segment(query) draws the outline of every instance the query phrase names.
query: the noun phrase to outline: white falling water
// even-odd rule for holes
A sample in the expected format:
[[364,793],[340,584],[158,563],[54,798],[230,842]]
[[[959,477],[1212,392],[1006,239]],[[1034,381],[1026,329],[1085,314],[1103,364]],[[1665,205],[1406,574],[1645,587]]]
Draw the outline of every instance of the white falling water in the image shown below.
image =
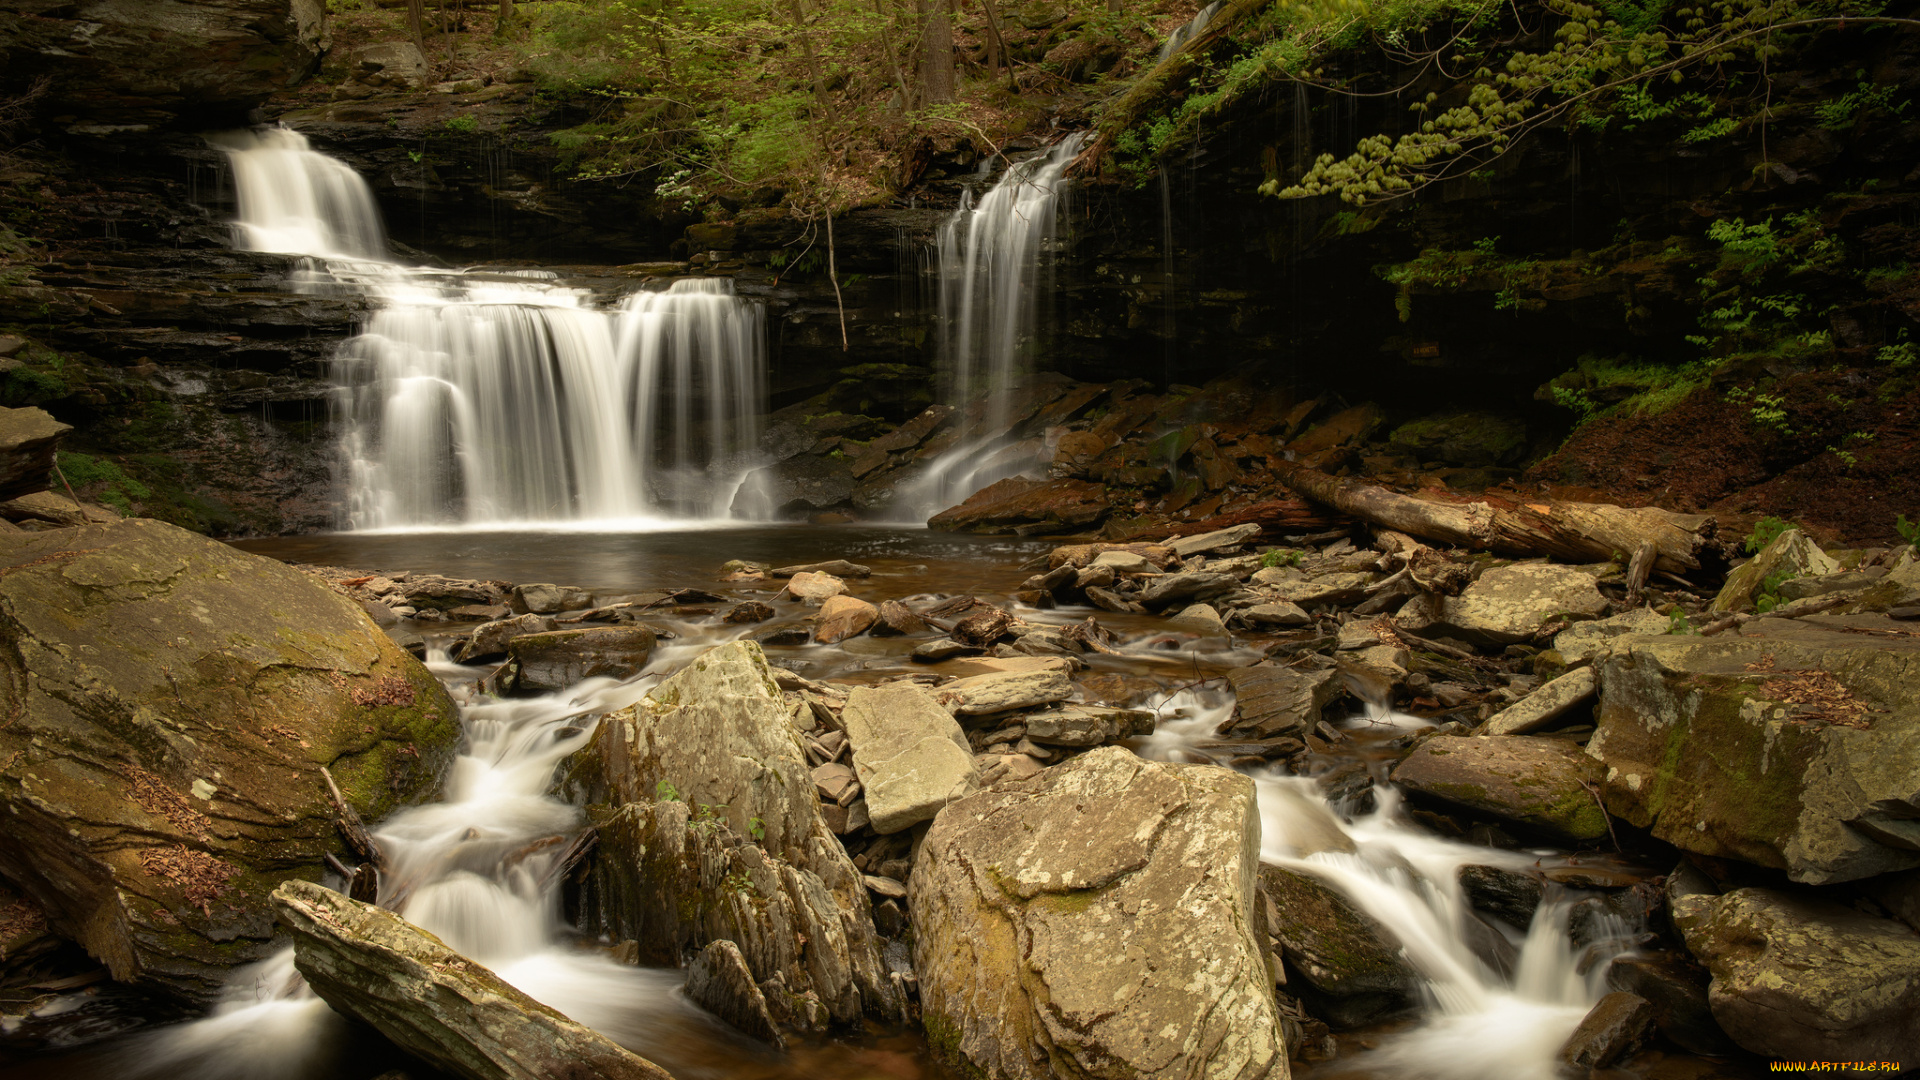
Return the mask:
[[222,136],[239,196],[238,244],[256,250],[306,254],[314,261],[296,274],[296,285],[316,291],[356,290],[376,302],[361,334],[342,346],[333,364],[346,494],[341,523],[355,530],[528,525],[642,527],[662,517],[709,519],[728,515],[731,492],[751,467],[766,390],[763,305],[735,296],[731,279],[685,279],[662,291],[636,291],[610,310],[591,292],[558,284],[548,272],[444,272],[386,262],[384,231],[368,185],[346,165],[313,151],[296,131],[273,129]]
[[[1458,869],[1474,863],[1523,870],[1535,864],[1534,857],[1443,839],[1407,825],[1397,789],[1375,786],[1375,810],[1346,820],[1323,798],[1315,781],[1271,769],[1245,770],[1254,782],[1262,816],[1262,861],[1320,877],[1393,933],[1412,966],[1424,977],[1428,1011],[1418,1028],[1387,1036],[1364,1059],[1343,1059],[1343,1066],[1367,1068],[1367,1075],[1415,1080],[1554,1080],[1561,1075],[1557,1051],[1606,989],[1606,962],[1589,964],[1567,935],[1569,901],[1544,901],[1519,946],[1512,973],[1497,972],[1470,947],[1469,920],[1475,918],[1458,883]],[[1232,714],[1231,694],[1185,689],[1157,698],[1158,730],[1139,750],[1143,757],[1210,762],[1214,758],[1201,747]],[[1612,954],[1625,950],[1626,927],[1616,927]]]
[[1224,5],[1223,0],[1214,0],[1199,11],[1190,21],[1174,31],[1162,45],[1157,58],[1163,62],[1177,52],[1206,28]]
[[1056,235],[1060,199],[1068,183],[1064,174],[1086,141],[1086,133],[1073,133],[1045,152],[1011,165],[975,206],[969,192],[935,235],[942,361],[948,400],[963,408],[978,398],[984,404],[955,447],[933,463],[901,502],[918,518],[962,500],[978,489],[1019,471],[1021,463],[994,454],[1005,446],[1011,417],[1011,389],[1028,370],[1038,328],[1039,298],[1046,289],[1045,274]]

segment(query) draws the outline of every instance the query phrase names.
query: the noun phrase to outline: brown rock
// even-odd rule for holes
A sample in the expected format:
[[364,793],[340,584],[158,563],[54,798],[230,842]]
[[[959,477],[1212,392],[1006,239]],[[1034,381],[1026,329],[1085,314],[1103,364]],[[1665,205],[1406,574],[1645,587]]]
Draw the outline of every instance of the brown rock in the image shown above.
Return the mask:
[[770,605],[756,601],[746,601],[728,609],[723,616],[723,622],[731,624],[747,624],[760,622],[773,617],[776,612]]
[[989,608],[968,616],[957,622],[950,635],[961,643],[980,648],[988,647],[1008,632],[1016,620],[1009,612],[996,608]]
[[1031,532],[1062,531],[1089,527],[1104,518],[1110,509],[1105,486],[1074,479],[1038,481],[1015,477],[998,482],[974,494],[958,506],[942,511],[928,520],[929,529],[985,533],[1006,532],[1022,529]]
[[828,598],[823,604],[814,635],[815,643],[835,644],[865,632],[876,623],[879,613],[875,606],[863,600],[845,595],[837,595]]
[[59,439],[73,428],[55,420],[43,410],[36,408],[0,409],[0,500],[10,500],[48,489],[50,473]]
[[885,600],[878,606],[877,621],[868,631],[871,636],[898,636],[924,632],[927,628],[926,622],[904,604],[896,600]]

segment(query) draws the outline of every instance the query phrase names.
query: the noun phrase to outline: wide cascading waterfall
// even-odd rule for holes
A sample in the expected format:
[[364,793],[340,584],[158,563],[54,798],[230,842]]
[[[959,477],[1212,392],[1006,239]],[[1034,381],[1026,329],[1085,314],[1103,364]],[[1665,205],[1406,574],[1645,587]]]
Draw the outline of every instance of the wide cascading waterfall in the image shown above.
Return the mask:
[[996,456],[1009,434],[1014,384],[1028,371],[1038,332],[1042,296],[1050,292],[1046,280],[1068,168],[1087,140],[1086,133],[1074,133],[1044,152],[1011,165],[976,204],[968,194],[936,233],[934,270],[937,276],[941,363],[947,400],[965,409],[972,402],[960,443],[930,465],[901,501],[918,518],[958,501],[990,483],[1018,471],[1018,464]]
[[[1607,961],[1629,948],[1631,927],[1610,918],[1590,948],[1577,948],[1567,933],[1575,893],[1548,894],[1524,934],[1504,943],[1512,952],[1510,967],[1493,965],[1472,943],[1501,932],[1472,912],[1457,878],[1461,866],[1479,863],[1521,872],[1538,864],[1538,856],[1481,847],[1428,834],[1407,824],[1397,788],[1376,784],[1372,810],[1344,815],[1324,798],[1316,781],[1265,767],[1245,770],[1256,787],[1262,826],[1261,861],[1321,878],[1397,936],[1407,960],[1424,979],[1427,1014],[1419,1026],[1384,1037],[1365,1060],[1342,1063],[1367,1069],[1364,1075],[1421,1080],[1475,1080],[1496,1075],[1521,1080],[1556,1080],[1560,1073],[1559,1048],[1606,991]],[[1189,688],[1162,695],[1152,703],[1159,715],[1157,730],[1139,750],[1143,757],[1216,763],[1216,752],[1203,749],[1235,706],[1231,694]],[[1372,705],[1362,723],[1403,727],[1418,722]]]
[[357,530],[526,525],[643,527],[662,517],[709,519],[729,515],[732,492],[751,468],[766,391],[764,305],[736,295],[730,278],[686,279],[630,294],[610,309],[589,290],[564,286],[547,272],[449,272],[392,263],[371,191],[349,166],[311,150],[298,132],[271,129],[219,137],[231,163],[240,210],[235,242],[246,248],[311,256],[295,280],[302,289],[360,291],[374,302],[362,332],[339,349],[332,367],[345,490],[342,524]]
[[213,142],[227,153],[233,173],[238,213],[235,225],[237,246],[256,251],[308,255],[325,258],[385,261],[390,258],[383,224],[370,188],[361,176],[344,163],[312,150],[305,136],[283,127],[222,134]]

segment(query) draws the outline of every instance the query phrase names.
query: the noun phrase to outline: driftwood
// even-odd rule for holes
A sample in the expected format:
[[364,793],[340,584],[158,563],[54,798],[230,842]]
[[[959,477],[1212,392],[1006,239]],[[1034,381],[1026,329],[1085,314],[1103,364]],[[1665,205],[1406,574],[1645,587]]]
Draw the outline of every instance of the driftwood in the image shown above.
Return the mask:
[[337,827],[351,850],[361,859],[379,869],[385,864],[380,849],[357,812],[345,799],[328,769],[323,766],[320,771],[327,784],[335,810]]
[[1446,545],[1518,556],[1543,556],[1570,562],[1599,562],[1639,551],[1642,544],[1652,544],[1651,568],[1677,574],[1700,568],[1703,554],[1713,550],[1717,523],[1711,516],[1679,514],[1655,508],[1626,508],[1604,504],[1547,501],[1519,503],[1490,495],[1461,501],[1402,495],[1375,484],[1335,477],[1294,462],[1273,462],[1276,478],[1306,497],[1373,524]]

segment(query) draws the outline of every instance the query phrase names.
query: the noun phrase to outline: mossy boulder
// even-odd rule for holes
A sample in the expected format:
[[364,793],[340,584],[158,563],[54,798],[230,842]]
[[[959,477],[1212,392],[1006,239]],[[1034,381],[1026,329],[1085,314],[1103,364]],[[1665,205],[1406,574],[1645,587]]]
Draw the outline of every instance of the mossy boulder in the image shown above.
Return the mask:
[[1549,737],[1515,736],[1436,736],[1425,741],[1393,771],[1392,780],[1418,797],[1436,800],[1479,814],[1503,819],[1554,840],[1578,844],[1607,836],[1607,818],[1588,785],[1598,782],[1602,770],[1571,741]]
[[1600,707],[1588,753],[1605,766],[1604,794],[1610,812],[1689,852],[1783,869],[1796,881],[1819,884],[1847,881],[1920,866],[1920,641],[1882,615],[1753,620],[1739,635],[1622,637],[1599,663]]
[[361,816],[376,820],[400,804],[430,795],[460,733],[455,707],[432,675],[381,632],[354,602],[294,569],[159,522],[135,519],[45,533],[0,535],[0,707],[10,719],[0,730],[0,800],[9,826],[0,834],[0,871],[48,910],[55,930],[81,944],[120,978],[195,1000],[212,998],[230,966],[263,958],[274,932],[269,893],[287,878],[319,879],[325,853],[342,851],[321,767],[329,768]]
[[1513,464],[1524,455],[1527,445],[1527,426],[1517,419],[1481,412],[1451,412],[1435,414],[1401,425],[1390,434],[1389,442],[1394,449],[1412,456],[1424,463],[1437,462],[1462,466],[1492,466]]
[[1259,870],[1261,888],[1273,905],[1266,911],[1269,934],[1279,942],[1281,954],[1290,972],[1289,989],[1308,998],[1315,1014],[1341,1026],[1356,1026],[1411,1004],[1422,982],[1393,934],[1318,876],[1264,863]]
[[1799,529],[1788,529],[1782,532],[1753,558],[1731,572],[1709,609],[1712,614],[1752,611],[1771,583],[1776,586],[1786,581],[1808,576],[1817,577],[1832,574],[1839,569],[1839,565]]

